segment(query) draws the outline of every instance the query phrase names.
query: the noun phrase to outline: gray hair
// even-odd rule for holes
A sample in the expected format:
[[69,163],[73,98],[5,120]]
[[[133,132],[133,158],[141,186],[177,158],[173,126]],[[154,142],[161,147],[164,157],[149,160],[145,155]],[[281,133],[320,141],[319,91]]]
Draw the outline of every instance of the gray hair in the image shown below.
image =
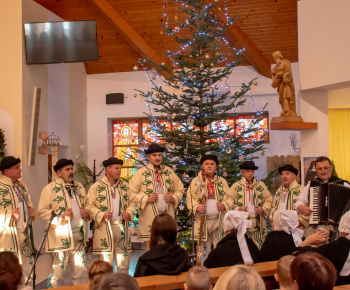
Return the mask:
[[137,280],[133,277],[127,274],[123,273],[112,273],[107,275],[106,275],[100,284],[99,290],[140,290]]

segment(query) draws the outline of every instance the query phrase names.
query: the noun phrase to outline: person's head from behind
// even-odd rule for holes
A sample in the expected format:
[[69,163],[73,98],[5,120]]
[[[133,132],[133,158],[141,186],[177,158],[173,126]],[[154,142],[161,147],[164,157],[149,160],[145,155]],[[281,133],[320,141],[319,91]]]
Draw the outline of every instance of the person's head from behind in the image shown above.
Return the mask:
[[0,252],[0,289],[3,290],[14,290],[18,288],[18,286],[22,284],[23,273],[22,272],[22,268],[17,257],[13,252],[5,251],[4,252]]
[[277,264],[276,274],[274,276],[276,281],[280,284],[280,288],[285,288],[292,287],[293,285],[293,281],[291,277],[290,268],[290,266],[295,257],[291,255],[286,255],[279,259],[278,263]]
[[106,274],[113,273],[113,268],[111,264],[107,262],[100,260],[96,260],[98,261],[93,262],[89,268],[88,274],[89,280],[89,289],[92,290],[96,290],[98,289],[98,285],[103,278]]
[[184,285],[184,289],[187,290],[212,290],[211,279],[209,272],[207,268],[203,266],[198,265],[193,267],[188,271],[186,278],[186,282]]
[[316,289],[324,290],[333,289],[335,282],[337,278],[337,273],[335,268],[331,262],[326,258],[317,253],[313,252],[306,252],[308,253],[301,254],[296,257],[291,264],[291,276],[296,290],[318,290]]
[[156,216],[152,222],[150,240],[150,248],[151,248],[158,245],[171,244],[176,242],[177,232],[177,226],[176,222],[174,218],[168,214],[161,214],[157,216]]
[[123,273],[112,273],[106,275],[100,284],[99,288],[97,289],[102,290],[140,290],[138,283],[135,278],[127,274]]
[[259,274],[254,268],[250,266],[240,265],[235,265],[228,270],[223,274],[219,278],[213,290],[219,289],[220,290],[266,290],[265,284],[263,280]]

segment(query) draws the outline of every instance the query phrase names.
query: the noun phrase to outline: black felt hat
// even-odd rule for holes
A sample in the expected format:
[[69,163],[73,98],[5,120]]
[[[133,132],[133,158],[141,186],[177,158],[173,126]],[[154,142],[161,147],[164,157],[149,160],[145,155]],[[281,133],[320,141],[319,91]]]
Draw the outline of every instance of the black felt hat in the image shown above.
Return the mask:
[[103,166],[106,167],[110,165],[117,164],[123,165],[123,160],[119,159],[115,157],[111,157],[108,159],[103,161]]
[[217,156],[212,154],[206,154],[208,155],[203,155],[200,160],[201,166],[205,160],[212,160],[216,162],[216,166],[217,165],[219,164],[219,160]]
[[1,171],[9,168],[17,164],[21,163],[21,162],[20,158],[16,158],[12,156],[7,156],[3,158],[0,165],[0,169]]
[[299,172],[297,168],[296,168],[290,164],[286,164],[283,166],[278,168],[279,175],[280,174],[284,171],[288,171],[292,172],[296,175],[298,175],[298,171]]
[[150,145],[149,145],[148,149],[143,151],[147,154],[149,154],[159,152],[164,152],[165,150],[165,148],[158,145],[159,144],[153,143]]
[[54,167],[54,171],[56,172],[60,169],[68,165],[70,165],[74,166],[74,162],[72,160],[63,158],[63,159],[58,160],[55,166]]
[[240,165],[239,166],[240,169],[253,170],[257,170],[259,167],[255,165],[256,164],[252,161],[245,161]]

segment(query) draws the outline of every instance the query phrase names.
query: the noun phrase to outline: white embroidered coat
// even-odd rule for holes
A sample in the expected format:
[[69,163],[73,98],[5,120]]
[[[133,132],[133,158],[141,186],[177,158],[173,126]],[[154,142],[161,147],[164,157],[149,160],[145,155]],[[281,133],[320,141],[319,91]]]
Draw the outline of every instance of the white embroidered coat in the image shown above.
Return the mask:
[[[87,209],[90,213],[95,223],[93,243],[93,253],[99,254],[102,253],[111,253],[116,246],[123,250],[125,256],[127,256],[131,248],[131,243],[129,235],[129,221],[123,221],[122,226],[122,234],[124,237],[118,245],[113,245],[112,232],[110,222],[104,222],[103,217],[106,211],[113,212],[112,204],[111,185],[107,177],[105,176],[93,184],[90,188],[87,197]],[[135,211],[135,202],[134,197],[129,189],[129,183],[119,179],[113,186],[116,187],[119,197],[119,210],[129,212],[131,222],[133,220]]]
[[[130,181],[130,189],[135,196],[135,201],[136,205],[139,209],[139,217],[138,238],[139,240],[148,241],[150,238],[151,225],[153,221],[154,217],[158,215],[156,203],[147,204],[147,199],[150,194],[156,191],[156,179],[154,166],[151,163],[137,171]],[[164,193],[171,193],[175,202],[171,203],[167,202],[167,210],[166,212],[175,218],[175,210],[183,197],[184,189],[182,182],[171,168],[161,165],[159,170],[160,178],[163,188]]]
[[[57,178],[56,180],[51,182],[43,188],[39,202],[38,211],[38,216],[47,223],[50,221],[51,213],[53,210],[57,216],[53,218],[45,243],[45,250],[48,252],[57,252],[70,250],[74,248],[72,232],[71,226],[71,222],[62,219],[63,213],[67,210],[71,208],[71,204],[68,192],[65,187],[65,181],[61,178]],[[74,181],[73,192],[76,198],[79,208],[85,207],[85,200],[86,196],[84,187],[78,182]],[[83,222],[82,231],[82,239],[84,240],[85,235],[84,228],[84,220],[91,222],[91,216],[85,219],[82,218]]]

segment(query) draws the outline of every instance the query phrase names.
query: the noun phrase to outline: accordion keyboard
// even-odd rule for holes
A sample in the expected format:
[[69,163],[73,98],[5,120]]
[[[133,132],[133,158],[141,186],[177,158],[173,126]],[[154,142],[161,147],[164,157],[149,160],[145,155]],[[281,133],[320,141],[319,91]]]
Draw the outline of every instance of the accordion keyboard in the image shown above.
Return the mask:
[[311,216],[310,214],[309,224],[317,224],[320,222],[321,208],[321,202],[320,198],[321,194],[321,187],[311,187],[310,190],[310,208],[312,211]]

